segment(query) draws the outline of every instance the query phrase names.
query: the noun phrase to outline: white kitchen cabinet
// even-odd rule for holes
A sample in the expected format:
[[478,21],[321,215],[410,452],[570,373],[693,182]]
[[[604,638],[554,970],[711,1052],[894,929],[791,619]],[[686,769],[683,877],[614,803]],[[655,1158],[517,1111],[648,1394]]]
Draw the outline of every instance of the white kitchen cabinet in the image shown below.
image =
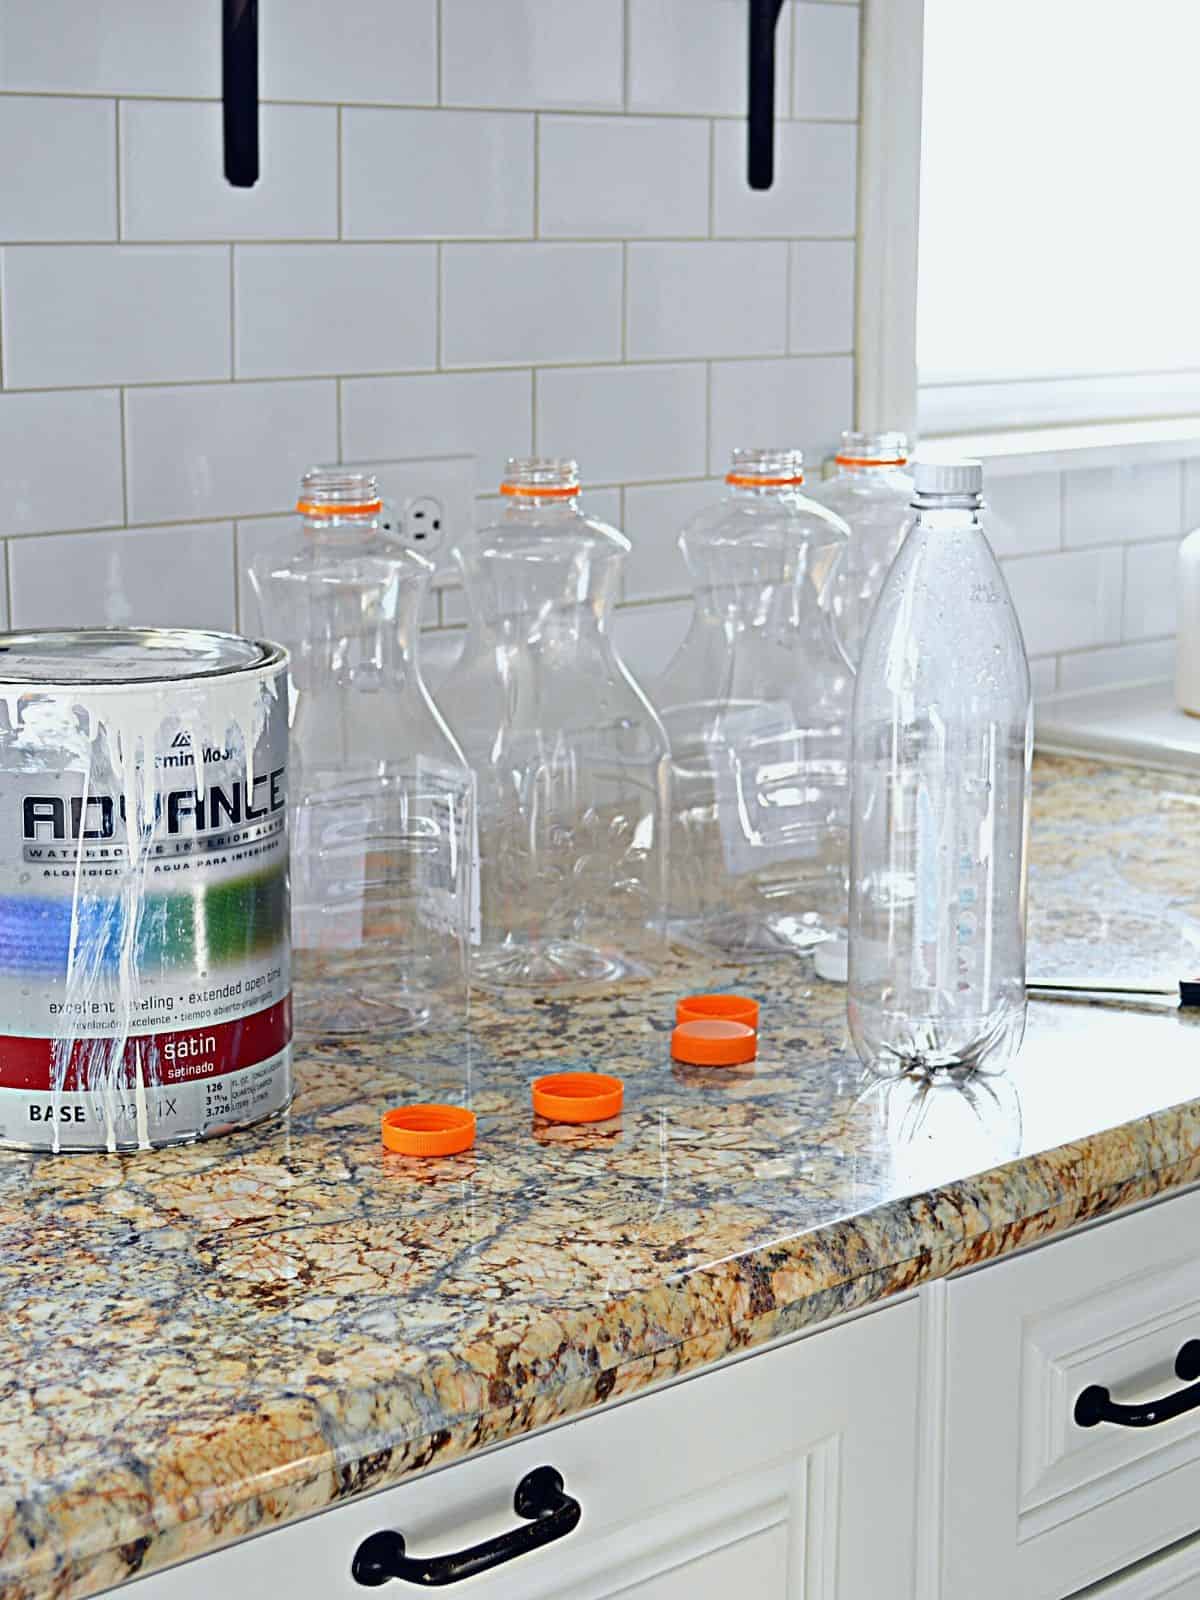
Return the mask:
[[[919,1312],[912,1299],[582,1418],[136,1583],[130,1600],[211,1600],[212,1595],[286,1595],[289,1600],[358,1600],[369,1591],[351,1579],[351,1561],[362,1540],[382,1529],[402,1531],[410,1558],[461,1549],[519,1524],[512,1502],[517,1481],[536,1466],[553,1465],[583,1509],[579,1526],[563,1538],[449,1590],[484,1600],[603,1600],[616,1595],[662,1600],[910,1600],[912,1589]],[[414,1588],[392,1581],[381,1590],[399,1599]]]
[[[983,1268],[936,1288],[944,1297],[945,1333],[940,1356],[945,1450],[926,1499],[926,1515],[941,1524],[940,1565],[923,1600],[1061,1600],[1200,1530],[1200,1383],[1191,1395],[1197,1407],[1151,1425],[1078,1424],[1075,1411],[1080,1394],[1093,1384],[1107,1388],[1113,1401],[1130,1405],[1175,1396],[1192,1387],[1174,1371],[1178,1351],[1200,1335],[1200,1195],[1192,1191],[1040,1249]],[[1193,1575],[1167,1594],[1200,1595],[1200,1579]]]

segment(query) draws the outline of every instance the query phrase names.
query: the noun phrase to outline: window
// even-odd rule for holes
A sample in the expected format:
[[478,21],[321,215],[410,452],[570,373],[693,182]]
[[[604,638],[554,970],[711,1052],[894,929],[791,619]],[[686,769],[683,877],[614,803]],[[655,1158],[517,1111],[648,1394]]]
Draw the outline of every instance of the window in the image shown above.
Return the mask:
[[917,334],[919,428],[924,433],[1200,413],[1200,208],[1194,199],[1200,164],[1200,2],[1186,0],[925,0]]

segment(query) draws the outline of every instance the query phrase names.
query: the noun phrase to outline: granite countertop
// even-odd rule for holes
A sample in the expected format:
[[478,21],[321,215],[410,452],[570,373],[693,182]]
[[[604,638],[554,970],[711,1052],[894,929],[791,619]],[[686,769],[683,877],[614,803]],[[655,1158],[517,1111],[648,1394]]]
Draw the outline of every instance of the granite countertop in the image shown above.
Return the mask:
[[[1027,1046],[1007,1074],[932,1092],[865,1077],[845,1040],[843,991],[814,981],[790,961],[713,969],[675,956],[659,978],[614,997],[551,1003],[479,1001],[470,1036],[301,1049],[296,1106],[282,1122],[203,1146],[129,1157],[0,1155],[0,1598],[81,1597],[594,1405],[1200,1177],[1200,1032],[1193,1017],[1162,1008],[1032,1004]],[[1031,975],[1148,976],[1200,969],[1200,884],[1190,846],[1200,834],[1200,780],[1046,759],[1036,769]],[[737,986],[763,998],[759,1059],[744,1069],[687,1069],[668,1059],[674,997],[697,988]],[[466,1099],[480,1117],[476,1149],[455,1159],[417,1164],[381,1151],[380,1111],[405,1099]],[[611,1069],[626,1078],[625,1111],[610,1123],[569,1129],[532,1118],[529,1080],[564,1065]]]

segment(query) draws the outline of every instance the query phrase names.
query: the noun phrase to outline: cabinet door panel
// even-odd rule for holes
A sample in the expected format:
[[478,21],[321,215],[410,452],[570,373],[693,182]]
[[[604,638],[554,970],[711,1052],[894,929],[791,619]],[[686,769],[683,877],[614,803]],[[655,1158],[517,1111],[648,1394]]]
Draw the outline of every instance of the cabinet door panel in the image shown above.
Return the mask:
[[[909,1301],[585,1417],[136,1583],[130,1600],[212,1600],[213,1594],[286,1596],[288,1600],[364,1600],[349,1572],[360,1541],[383,1528],[402,1532],[410,1558],[462,1549],[518,1524],[511,1500],[518,1480],[535,1467],[552,1464],[583,1508],[579,1526],[564,1538],[449,1590],[477,1600],[711,1600],[907,1600],[911,1595],[919,1332],[917,1305]],[[413,1588],[396,1582],[383,1590],[399,1600]]]

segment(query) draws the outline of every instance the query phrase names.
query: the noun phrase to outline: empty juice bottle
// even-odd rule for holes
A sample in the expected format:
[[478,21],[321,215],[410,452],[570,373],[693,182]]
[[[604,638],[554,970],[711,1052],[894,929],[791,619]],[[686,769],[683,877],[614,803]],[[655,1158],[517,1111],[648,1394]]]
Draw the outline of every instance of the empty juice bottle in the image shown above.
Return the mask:
[[461,540],[454,552],[464,578],[469,624],[461,657],[441,688],[441,703],[475,774],[478,803],[479,885],[473,976],[481,985],[562,991],[564,985],[604,984],[648,972],[662,952],[669,769],[666,739],[658,717],[617,653],[607,624],[628,542],[620,532],[582,513],[577,466],[570,460],[510,459],[501,487],[506,507],[498,520]]

